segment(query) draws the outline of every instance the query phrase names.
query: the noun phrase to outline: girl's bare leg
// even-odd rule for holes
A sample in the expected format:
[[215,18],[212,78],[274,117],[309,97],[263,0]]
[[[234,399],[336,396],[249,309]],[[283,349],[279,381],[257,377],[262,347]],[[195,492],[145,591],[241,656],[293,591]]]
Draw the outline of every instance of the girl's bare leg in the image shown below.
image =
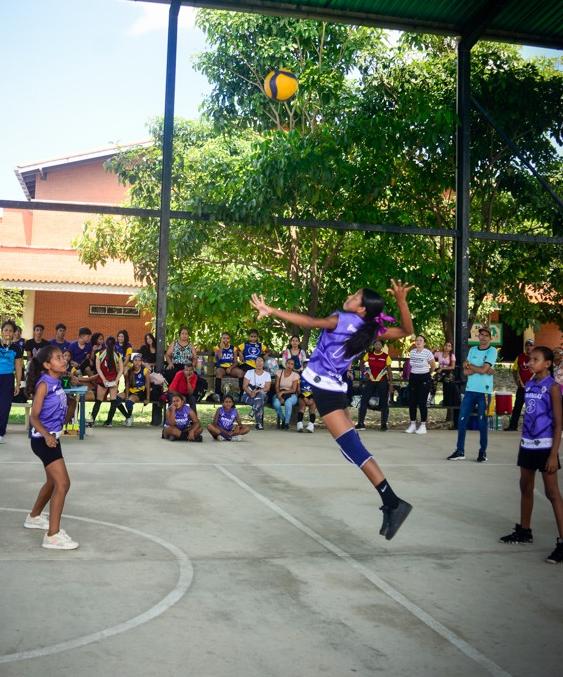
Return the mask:
[[560,538],[563,538],[563,500],[559,489],[558,482],[557,473],[549,474],[544,472],[542,475],[544,483],[546,496],[551,502],[555,517]]
[[46,472],[46,480],[39,492],[36,500],[30,514],[31,517],[36,517],[40,515],[51,498],[55,486],[53,481]]
[[50,500],[49,525],[48,535],[51,536],[59,532],[60,528],[60,521],[64,505],[65,499],[70,487],[70,479],[63,459],[58,459],[48,465],[46,468],[47,477],[54,485]]

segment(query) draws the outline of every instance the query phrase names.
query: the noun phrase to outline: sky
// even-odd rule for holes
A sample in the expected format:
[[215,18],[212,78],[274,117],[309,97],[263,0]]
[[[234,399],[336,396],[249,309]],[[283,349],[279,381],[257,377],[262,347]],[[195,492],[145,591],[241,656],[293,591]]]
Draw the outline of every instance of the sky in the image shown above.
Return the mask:
[[[14,167],[79,153],[84,153],[118,143],[125,144],[149,139],[147,125],[150,120],[163,114],[168,6],[127,0],[0,0],[0,198],[22,200],[24,195],[14,173]],[[203,98],[210,89],[206,79],[192,68],[193,56],[205,48],[204,35],[194,26],[195,10],[183,6],[180,11],[179,24],[175,114],[180,117],[196,118]],[[527,57],[540,52],[552,56],[558,54],[552,50],[526,50]]]

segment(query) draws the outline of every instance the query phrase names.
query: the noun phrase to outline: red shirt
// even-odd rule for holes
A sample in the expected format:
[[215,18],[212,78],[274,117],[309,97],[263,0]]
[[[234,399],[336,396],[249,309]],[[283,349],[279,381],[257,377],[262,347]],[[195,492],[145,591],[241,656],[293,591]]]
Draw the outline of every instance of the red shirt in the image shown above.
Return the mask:
[[391,365],[391,358],[387,353],[383,352],[378,353],[370,352],[364,357],[364,361],[368,362],[372,377],[372,380],[377,382],[387,380],[387,367]]
[[[175,392],[180,393],[184,395],[188,395],[188,382],[185,375],[184,370],[177,372],[169,386],[169,392]],[[195,389],[197,384],[197,374],[193,373],[189,379],[189,383],[192,393]]]
[[529,368],[529,357],[526,353],[522,353],[516,358],[515,364],[518,370],[519,376],[521,380],[524,385],[530,380],[533,374]]

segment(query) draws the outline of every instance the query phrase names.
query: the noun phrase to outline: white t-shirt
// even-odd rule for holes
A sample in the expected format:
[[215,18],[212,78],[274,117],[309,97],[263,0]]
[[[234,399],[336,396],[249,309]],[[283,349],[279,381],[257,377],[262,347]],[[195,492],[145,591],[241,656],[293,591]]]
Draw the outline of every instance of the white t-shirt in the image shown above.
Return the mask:
[[266,370],[260,375],[256,374],[256,371],[253,369],[246,372],[245,377],[248,380],[249,384],[252,388],[264,388],[266,383],[271,383],[271,376]]
[[434,360],[434,356],[432,352],[425,347],[421,352],[414,349],[410,352],[410,359],[411,373],[416,374],[425,374],[430,372],[430,366],[429,362]]

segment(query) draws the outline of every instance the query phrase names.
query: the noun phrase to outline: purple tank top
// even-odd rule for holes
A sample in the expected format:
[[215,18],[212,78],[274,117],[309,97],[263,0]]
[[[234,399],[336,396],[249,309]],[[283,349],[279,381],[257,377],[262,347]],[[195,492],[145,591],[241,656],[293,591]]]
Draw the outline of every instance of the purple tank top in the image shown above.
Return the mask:
[[[54,378],[47,374],[42,374],[37,382],[36,387],[43,383],[47,385],[47,390],[39,417],[40,422],[48,432],[59,432],[63,429],[65,417],[67,409],[67,397],[58,378]],[[35,429],[31,432],[34,437],[42,437]]]
[[539,382],[533,378],[528,381],[525,386],[525,410],[521,443],[522,448],[529,451],[549,451],[553,443],[553,417],[551,395],[551,387],[556,382],[552,376],[548,376]]
[[236,408],[232,407],[228,412],[222,406],[218,411],[218,425],[222,428],[227,431],[231,431],[234,427],[236,421],[237,413]]
[[180,430],[185,430],[191,424],[191,420],[189,415],[190,409],[189,405],[185,404],[179,409],[175,413],[175,417],[176,427]]
[[361,328],[364,323],[363,319],[355,313],[341,311],[334,314],[338,315],[338,323],[334,330],[323,330],[309,361],[307,368],[304,372],[305,378],[313,385],[319,388],[329,390],[346,391],[347,387],[343,377],[356,356],[345,357],[345,343],[348,338]]

